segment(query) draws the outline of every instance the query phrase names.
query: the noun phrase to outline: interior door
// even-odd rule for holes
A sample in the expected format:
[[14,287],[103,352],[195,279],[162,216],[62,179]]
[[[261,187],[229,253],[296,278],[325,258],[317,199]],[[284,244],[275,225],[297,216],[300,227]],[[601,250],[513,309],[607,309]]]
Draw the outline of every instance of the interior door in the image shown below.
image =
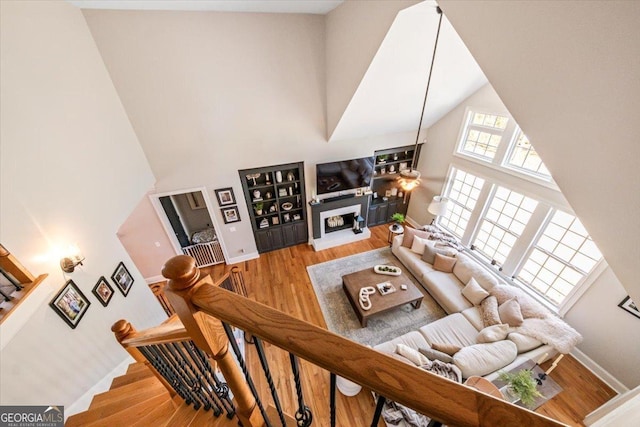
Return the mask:
[[177,211],[172,201],[170,196],[165,196],[159,198],[161,204],[174,232],[176,237],[180,243],[181,247],[185,247],[190,245],[189,239],[185,231]]

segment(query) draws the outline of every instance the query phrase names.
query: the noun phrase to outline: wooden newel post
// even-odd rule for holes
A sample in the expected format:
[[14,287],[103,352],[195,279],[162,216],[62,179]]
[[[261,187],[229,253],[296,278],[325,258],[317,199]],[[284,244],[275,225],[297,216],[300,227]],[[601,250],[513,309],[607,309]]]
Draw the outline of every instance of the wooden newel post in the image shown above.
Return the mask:
[[180,255],[172,258],[163,265],[162,274],[168,281],[165,293],[188,333],[197,346],[214,358],[236,400],[237,409],[236,413],[244,427],[263,427],[265,423],[247,383],[232,354],[229,350],[229,342],[222,325],[221,321],[198,310],[191,301],[191,296],[200,286],[215,286],[208,275],[200,279],[200,273],[193,258],[185,255]]
[[127,352],[139,363],[144,363],[147,368],[151,370],[158,379],[165,387],[168,391],[172,399],[177,393],[173,388],[160,373],[156,371],[156,370],[139,350],[135,347],[123,344],[124,339],[132,338],[137,332],[131,323],[123,319],[116,321],[112,326],[111,329],[114,334],[116,339]]

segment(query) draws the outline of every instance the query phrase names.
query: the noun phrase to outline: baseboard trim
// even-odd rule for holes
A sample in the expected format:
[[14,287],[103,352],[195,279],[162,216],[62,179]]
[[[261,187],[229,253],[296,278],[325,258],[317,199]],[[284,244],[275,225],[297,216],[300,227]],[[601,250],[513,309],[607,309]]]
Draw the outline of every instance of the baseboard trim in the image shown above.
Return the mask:
[[259,253],[257,252],[252,252],[254,253],[249,253],[244,255],[232,258],[229,259],[228,264],[234,264],[250,260],[259,258]]
[[157,275],[155,276],[154,276],[147,278],[144,279],[148,285],[155,283],[166,281],[167,279],[161,275]]
[[571,353],[580,363],[619,394],[622,394],[630,390],[601,366],[576,347]]
[[405,221],[411,225],[411,226],[415,228],[419,228],[423,226],[422,225],[417,223],[413,218],[407,216],[405,219]]

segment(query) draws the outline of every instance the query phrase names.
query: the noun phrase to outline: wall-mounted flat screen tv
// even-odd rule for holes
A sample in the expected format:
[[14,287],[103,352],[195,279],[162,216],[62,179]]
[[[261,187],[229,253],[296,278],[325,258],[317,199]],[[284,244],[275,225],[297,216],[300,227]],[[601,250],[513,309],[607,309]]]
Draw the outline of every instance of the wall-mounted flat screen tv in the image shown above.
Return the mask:
[[317,164],[316,169],[317,194],[324,194],[371,186],[374,167],[374,156],[370,157]]

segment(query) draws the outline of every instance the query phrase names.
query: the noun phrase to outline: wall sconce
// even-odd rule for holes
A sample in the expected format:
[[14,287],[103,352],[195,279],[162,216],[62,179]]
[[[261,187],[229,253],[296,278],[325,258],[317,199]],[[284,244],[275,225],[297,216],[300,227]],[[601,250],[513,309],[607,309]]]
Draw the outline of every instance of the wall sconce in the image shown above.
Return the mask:
[[74,272],[76,266],[83,265],[84,257],[76,246],[70,246],[69,248],[68,255],[60,260],[60,266],[63,272],[70,273]]

